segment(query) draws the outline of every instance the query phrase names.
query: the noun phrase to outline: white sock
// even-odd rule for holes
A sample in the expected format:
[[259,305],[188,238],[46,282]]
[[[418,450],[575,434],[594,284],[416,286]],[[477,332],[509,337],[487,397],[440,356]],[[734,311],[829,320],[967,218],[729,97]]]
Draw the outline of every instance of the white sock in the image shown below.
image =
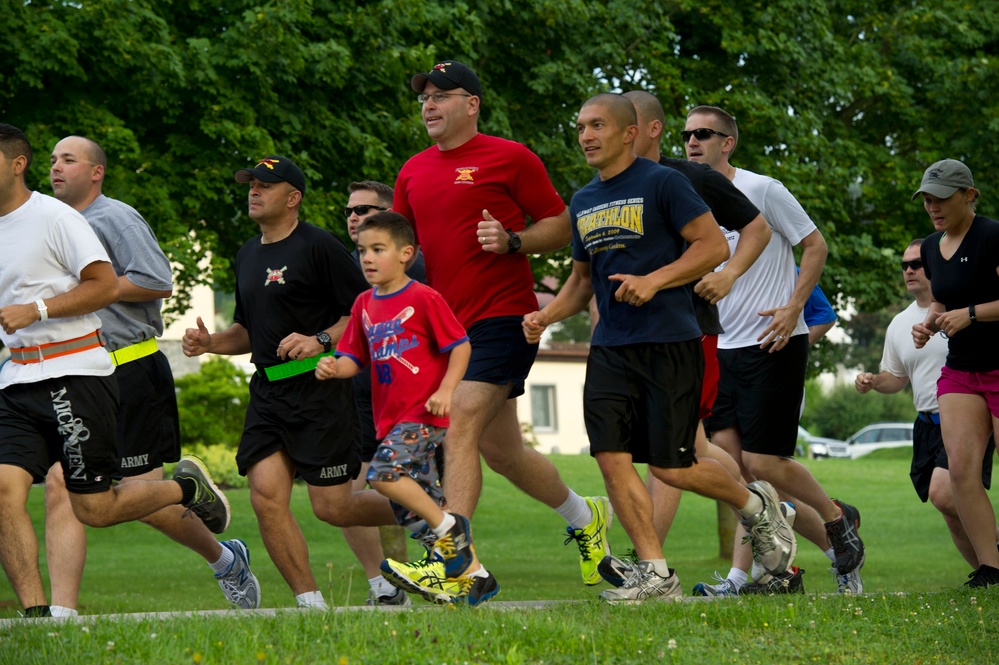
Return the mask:
[[830,561],[835,562],[835,553],[834,549],[830,547],[830,548],[824,551],[824,553]]
[[739,510],[740,515],[745,518],[752,517],[760,513],[763,509],[763,503],[761,498],[756,493],[749,489],[749,498],[746,505]]
[[50,613],[53,618],[69,618],[78,616],[78,611],[75,609],[56,605],[52,605],[50,608]]
[[297,605],[301,608],[311,608],[315,609],[328,610],[329,608],[320,591],[316,590],[316,591],[307,592],[296,596]]
[[432,532],[436,535],[438,539],[445,537],[450,529],[456,524],[456,519],[450,512],[444,512],[444,517],[440,524],[436,527],[431,528]]
[[485,567],[480,565],[479,568],[474,571],[464,573],[466,576],[476,578],[484,578],[488,577],[488,572]]
[[651,560],[645,560],[645,562],[651,564],[656,574],[663,578],[668,578],[670,574],[667,564],[664,558],[663,559]]
[[209,564],[217,576],[228,571],[235,559],[233,551],[228,547],[224,545],[221,545],[222,554],[216,562]]
[[385,592],[390,592],[394,593],[394,587],[381,575],[368,579],[370,589],[378,595],[386,595]]
[[726,578],[738,589],[745,585],[748,579],[748,575],[747,572],[733,566],[730,570]]
[[570,526],[576,529],[581,529],[587,526],[593,519],[593,512],[585,499],[569,489],[568,497],[565,502],[556,509],[556,512],[566,520]]

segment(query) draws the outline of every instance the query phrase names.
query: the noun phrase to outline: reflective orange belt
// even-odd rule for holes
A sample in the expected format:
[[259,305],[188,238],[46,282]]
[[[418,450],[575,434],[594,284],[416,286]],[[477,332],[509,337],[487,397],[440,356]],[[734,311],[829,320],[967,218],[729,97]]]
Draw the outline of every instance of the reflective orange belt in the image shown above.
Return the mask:
[[77,338],[59,342],[54,342],[31,347],[10,348],[11,360],[17,364],[30,364],[39,363],[43,360],[56,358],[104,346],[99,330]]

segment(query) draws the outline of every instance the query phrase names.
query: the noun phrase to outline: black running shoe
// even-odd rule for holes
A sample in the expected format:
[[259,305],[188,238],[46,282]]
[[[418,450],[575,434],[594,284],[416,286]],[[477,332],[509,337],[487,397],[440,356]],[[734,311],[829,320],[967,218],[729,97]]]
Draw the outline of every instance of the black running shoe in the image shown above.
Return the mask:
[[859,536],[859,531],[861,520],[859,510],[852,505],[836,500],[832,500],[842,511],[840,518],[825,524],[826,533],[834,551],[835,557],[833,568],[841,575],[847,574],[859,567],[864,559],[865,551],[864,545]]
[[196,488],[194,497],[184,506],[188,509],[183,515],[193,512],[199,517],[210,531],[217,534],[223,533],[229,525],[230,517],[230,511],[228,502],[225,496],[213,482],[208,471],[200,460],[194,457],[184,457],[178,463],[173,476],[174,479],[189,479],[194,481]]
[[772,576],[759,583],[751,583],[743,585],[739,590],[739,595],[748,595],[755,594],[759,595],[804,593],[803,581],[802,577],[805,570],[793,565],[789,570],[780,575]]
[[975,571],[969,575],[969,581],[965,583],[965,586],[973,588],[981,588],[993,586],[999,586],[999,569],[983,564]]

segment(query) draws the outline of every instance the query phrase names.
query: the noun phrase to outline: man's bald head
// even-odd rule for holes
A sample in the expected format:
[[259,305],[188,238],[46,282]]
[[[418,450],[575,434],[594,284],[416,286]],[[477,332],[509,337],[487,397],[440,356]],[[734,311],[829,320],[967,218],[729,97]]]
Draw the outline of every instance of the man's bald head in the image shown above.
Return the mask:
[[601,93],[590,98],[583,104],[582,109],[592,105],[600,105],[605,107],[608,111],[611,118],[617,123],[620,128],[637,125],[637,116],[635,108],[632,102],[620,94],[612,93]]

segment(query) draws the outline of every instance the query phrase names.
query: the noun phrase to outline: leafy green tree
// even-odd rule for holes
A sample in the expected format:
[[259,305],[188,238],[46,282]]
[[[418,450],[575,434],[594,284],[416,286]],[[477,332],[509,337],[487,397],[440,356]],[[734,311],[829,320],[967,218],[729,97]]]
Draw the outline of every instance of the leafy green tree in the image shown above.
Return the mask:
[[810,383],[806,391],[806,406],[802,424],[813,434],[843,440],[868,424],[881,421],[891,421],[912,422],[915,417],[911,391],[907,388],[901,392],[887,395],[873,392],[863,395],[857,392],[852,384],[838,384],[826,393],[814,383]]
[[[485,88],[481,130],[523,142],[540,154],[565,201],[592,176],[577,147],[573,119],[581,102],[597,91],[645,88],[656,94],[668,112],[664,151],[682,155],[679,133],[686,110],[699,103],[720,105],[738,117],[742,136],[733,163],[781,179],[816,220],[831,248],[821,287],[864,312],[876,312],[898,299],[896,260],[909,240],[932,230],[920,206],[908,200],[927,164],[946,156],[969,163],[986,193],[981,210],[989,215],[989,176],[999,164],[991,139],[999,127],[999,13],[996,2],[945,0],[932,4],[879,0],[679,0],[668,4],[649,0],[483,0],[472,5],[390,0],[359,3],[342,0],[171,0],[94,0],[76,3],[34,0],[0,6],[5,35],[0,44],[0,118],[26,129],[38,152],[28,184],[47,192],[45,153],[66,133],[86,134],[106,145],[111,161],[106,190],[143,211],[181,275],[172,309],[186,310],[190,286],[202,282],[232,288],[231,261],[240,245],[257,230],[245,215],[245,187],[232,182],[232,172],[270,153],[286,154],[301,164],[310,182],[302,217],[346,237],[341,213],[347,183],[363,177],[392,182],[405,159],[429,145],[408,79],[445,56],[465,61],[480,73]],[[565,251],[533,260],[536,277],[565,277],[569,257]]]

